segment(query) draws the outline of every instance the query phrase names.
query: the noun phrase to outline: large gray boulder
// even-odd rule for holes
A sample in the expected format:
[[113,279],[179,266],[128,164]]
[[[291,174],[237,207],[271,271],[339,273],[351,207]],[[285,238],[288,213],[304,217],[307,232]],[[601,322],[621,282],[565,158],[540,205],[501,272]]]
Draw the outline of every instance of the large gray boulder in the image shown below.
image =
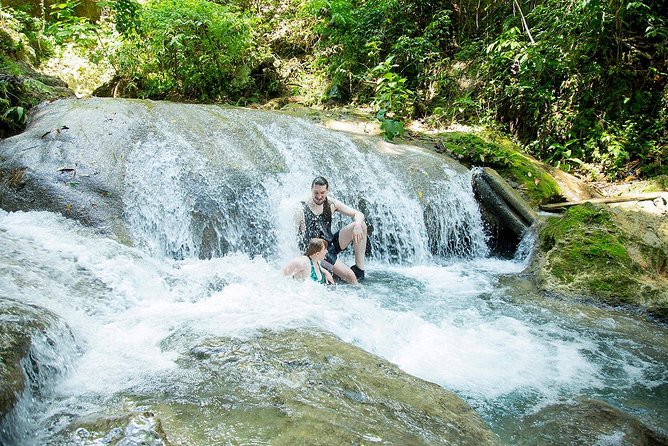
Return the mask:
[[[94,445],[105,439],[129,441],[141,434],[146,445],[191,444],[210,444],[214,440],[226,444],[318,445],[363,444],[486,446],[499,444],[498,439],[469,405],[460,398],[441,387],[404,373],[394,365],[325,333],[290,330],[281,332],[265,332],[247,339],[213,338],[197,344],[178,361],[181,369],[174,372],[159,396],[140,392],[124,398],[141,407],[143,411],[134,413],[102,414],[74,421],[68,429],[50,443],[56,445]],[[175,333],[173,343],[180,344],[185,333]],[[161,347],[168,349],[176,348],[168,338]]]
[[[395,192],[381,194],[377,191],[386,185],[387,174],[400,178],[402,193],[421,199],[426,223],[437,225],[444,208],[459,204],[461,200],[453,198],[444,204],[443,184],[455,177],[464,178],[469,171],[450,159],[407,144],[390,144],[375,136],[360,135],[327,129],[319,124],[280,113],[220,106],[106,98],[58,100],[41,106],[35,112],[25,133],[0,141],[0,208],[10,211],[46,210],[59,213],[106,232],[125,244],[139,246],[143,243],[161,245],[162,253],[176,258],[188,256],[211,257],[237,250],[259,247],[251,255],[264,254],[276,244],[268,237],[250,239],[248,233],[234,238],[239,228],[252,226],[257,234],[271,234],[273,224],[271,212],[277,205],[268,198],[273,187],[288,173],[292,177],[330,173],[338,177],[336,197],[377,217],[375,232],[378,241],[398,224],[391,218],[397,211]],[[452,232],[466,231],[471,219],[466,217]],[[366,200],[370,188],[377,196]],[[444,246],[448,242],[440,239],[433,242]],[[177,236],[166,233],[173,228]]]

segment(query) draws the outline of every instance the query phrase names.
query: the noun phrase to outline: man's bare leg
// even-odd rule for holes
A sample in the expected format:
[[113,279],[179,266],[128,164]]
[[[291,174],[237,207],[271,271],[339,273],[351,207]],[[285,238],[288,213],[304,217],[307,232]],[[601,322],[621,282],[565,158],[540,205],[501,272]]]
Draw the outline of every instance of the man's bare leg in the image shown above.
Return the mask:
[[339,231],[339,244],[343,251],[352,241],[353,245],[356,266],[361,270],[364,270],[367,239],[367,227],[365,223],[361,223],[362,235],[358,240],[354,240],[354,229],[355,223],[350,223]]
[[346,282],[354,285],[358,284],[357,278],[354,272],[345,263],[338,259],[333,266],[332,269],[333,274],[334,274]]

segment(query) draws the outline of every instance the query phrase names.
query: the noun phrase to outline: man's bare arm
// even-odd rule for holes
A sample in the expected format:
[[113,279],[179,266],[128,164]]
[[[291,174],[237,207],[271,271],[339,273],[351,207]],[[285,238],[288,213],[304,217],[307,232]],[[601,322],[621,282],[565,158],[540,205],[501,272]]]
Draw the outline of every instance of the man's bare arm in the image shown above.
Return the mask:
[[365,237],[366,227],[364,222],[365,218],[363,213],[346,205],[338,200],[332,199],[332,203],[334,206],[334,211],[337,211],[344,215],[352,217],[354,221],[352,231],[352,237],[356,242],[360,242]]
[[302,239],[306,231],[305,224],[305,219],[303,209],[300,207],[295,210],[293,218],[294,220],[294,225],[295,229],[300,237]]
[[346,216],[352,217],[355,223],[364,223],[365,217],[363,213],[347,205],[336,199],[330,198],[330,202],[334,205],[333,211],[337,211]]

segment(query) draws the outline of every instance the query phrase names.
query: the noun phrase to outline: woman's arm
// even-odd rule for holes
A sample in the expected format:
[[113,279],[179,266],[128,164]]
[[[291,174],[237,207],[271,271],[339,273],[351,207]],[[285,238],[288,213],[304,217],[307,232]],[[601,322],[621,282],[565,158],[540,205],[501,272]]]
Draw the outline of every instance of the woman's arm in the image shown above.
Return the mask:
[[334,280],[332,275],[327,269],[323,268],[321,268],[322,273],[325,277],[327,285],[328,284],[334,284]]
[[306,261],[306,257],[300,256],[290,261],[283,269],[283,275],[303,279],[306,275],[306,273],[309,268]]

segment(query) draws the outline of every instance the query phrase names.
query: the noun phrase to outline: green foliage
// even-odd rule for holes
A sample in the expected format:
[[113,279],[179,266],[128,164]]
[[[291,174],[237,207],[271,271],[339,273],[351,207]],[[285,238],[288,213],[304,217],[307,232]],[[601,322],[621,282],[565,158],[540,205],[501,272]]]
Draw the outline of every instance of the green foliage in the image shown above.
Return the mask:
[[41,26],[40,21],[23,12],[9,8],[2,8],[0,12],[0,139],[20,132],[23,129],[27,120],[27,110],[38,102],[37,98],[32,95],[31,88],[26,88],[23,76],[31,64],[38,64],[50,49],[41,33]]
[[369,103],[374,107],[376,115],[387,140],[404,133],[403,121],[416,115],[416,99],[421,91],[429,90],[442,75],[442,51],[452,45],[451,12],[443,7],[417,1],[386,0],[354,2],[347,0],[310,0],[306,10],[319,20],[315,29],[321,37],[322,64],[326,66],[333,88],[341,98],[361,103]]
[[[338,86],[344,97],[361,102],[377,102],[377,91],[370,89],[369,79],[378,79],[372,73],[389,60],[392,65],[393,71],[404,80],[406,90],[415,91],[426,88],[434,75],[433,67],[441,61],[443,49],[452,46],[450,11],[441,6],[436,6],[428,2],[388,0],[353,2],[348,0],[310,0],[307,10],[319,20],[316,30],[320,35],[323,54],[327,59],[327,64],[332,83]],[[413,105],[407,104],[406,111]]]
[[398,75],[392,70],[397,66],[392,64],[393,58],[392,56],[377,66],[371,71],[370,75],[374,77],[376,86],[375,93],[373,100],[373,106],[377,109],[376,117],[381,123],[381,127],[387,140],[391,140],[396,136],[402,136],[404,132],[404,127],[401,120],[410,116],[412,112],[412,99],[413,93],[405,87],[406,79]]
[[26,115],[25,108],[19,104],[22,93],[22,85],[19,79],[13,76],[5,75],[0,75],[0,139],[11,135],[22,129],[26,121]]
[[139,31],[139,23],[141,7],[136,0],[109,0],[107,1],[100,2],[101,5],[109,7],[113,13],[114,17],[115,25],[116,30],[122,35],[127,37],[136,35]]
[[371,70],[371,74],[375,79],[376,86],[373,101],[373,105],[384,115],[390,114],[399,118],[405,118],[410,116],[412,112],[412,103],[411,101],[413,94],[406,86],[407,79],[397,74],[392,70],[397,66],[392,64],[393,58],[392,56]]
[[124,44],[115,55],[114,60],[120,75],[134,82],[141,97],[161,98],[169,96],[208,101],[238,97],[252,87],[251,72],[261,55],[254,46],[252,24],[250,19],[233,7],[224,6],[205,0],[152,0],[143,6],[136,17],[130,11],[126,17],[127,21],[122,27],[126,33]]
[[42,32],[42,22],[26,13],[16,9],[4,7],[0,11],[0,54],[15,61],[22,61],[30,64],[39,65],[41,61],[53,54],[53,47],[50,41],[46,38]]
[[76,7],[81,3],[77,0],[61,0],[50,5],[50,10],[49,19],[46,24],[45,33],[53,37],[57,44],[63,44],[68,42],[88,40],[94,38],[95,28],[90,22],[89,18],[77,16],[74,11]]
[[[61,0],[53,5],[47,24],[16,12],[9,21],[4,7],[0,51],[11,59],[28,57],[37,64],[57,45],[95,46],[98,60],[109,58],[126,90],[140,97],[243,103],[264,100],[281,95],[293,95],[304,105],[346,103],[372,108],[387,139],[403,134],[405,121],[416,118],[438,127],[455,123],[487,125],[511,134],[529,153],[566,171],[603,172],[612,178],[668,174],[668,18],[665,0],[615,1],[548,0],[503,2],[488,0],[463,0],[453,4],[412,0],[108,0],[100,2],[111,13],[121,40],[103,48],[98,42],[105,41],[104,21],[93,24],[73,13],[78,0]],[[470,154],[498,166],[508,162],[496,153],[480,151]]]
[[400,121],[395,120],[391,118],[387,118],[384,113],[380,112],[377,116],[377,118],[381,123],[380,127],[383,132],[385,139],[389,141],[393,140],[396,136],[403,136],[405,130],[404,128],[404,124]]
[[665,149],[665,118],[659,126],[655,119],[662,108],[661,90],[666,86],[667,23],[665,9],[660,7],[661,1],[633,2],[566,2],[547,0],[526,11],[526,18],[536,41],[532,44],[518,17],[508,20],[505,30],[491,41],[487,48],[487,56],[478,66],[485,83],[479,91],[479,99],[490,113],[490,117],[501,122],[529,146],[533,153],[558,165],[577,167],[586,161],[595,163],[612,176],[627,173],[623,170],[630,160],[640,160],[656,174],[667,161]]

